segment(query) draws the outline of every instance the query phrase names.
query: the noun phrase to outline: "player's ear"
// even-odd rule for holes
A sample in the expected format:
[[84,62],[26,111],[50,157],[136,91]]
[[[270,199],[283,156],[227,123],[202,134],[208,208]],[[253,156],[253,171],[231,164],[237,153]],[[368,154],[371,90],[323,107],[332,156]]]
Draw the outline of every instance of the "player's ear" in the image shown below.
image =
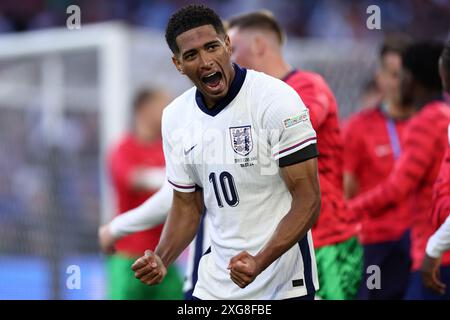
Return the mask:
[[231,55],[232,53],[231,41],[229,36],[227,35],[229,34],[225,34],[224,39],[225,44],[227,52]]
[[176,68],[180,73],[184,75],[185,74],[181,63],[177,56],[174,54],[172,57],[172,61]]

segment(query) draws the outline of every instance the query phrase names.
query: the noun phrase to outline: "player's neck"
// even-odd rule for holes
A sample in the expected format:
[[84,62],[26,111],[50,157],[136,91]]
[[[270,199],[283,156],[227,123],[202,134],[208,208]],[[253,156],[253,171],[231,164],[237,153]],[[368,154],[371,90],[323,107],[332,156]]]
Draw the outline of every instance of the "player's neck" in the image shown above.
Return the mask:
[[272,56],[267,59],[267,63],[264,63],[262,70],[265,73],[276,78],[280,79],[284,79],[292,70],[293,69],[282,57],[278,56]]

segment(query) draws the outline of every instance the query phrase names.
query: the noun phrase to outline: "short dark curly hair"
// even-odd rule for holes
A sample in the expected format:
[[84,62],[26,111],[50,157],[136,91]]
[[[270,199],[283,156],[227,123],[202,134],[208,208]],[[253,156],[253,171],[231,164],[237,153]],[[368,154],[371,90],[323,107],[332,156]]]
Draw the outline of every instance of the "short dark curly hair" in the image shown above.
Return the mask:
[[222,19],[211,9],[203,5],[189,5],[182,8],[171,16],[168,22],[165,35],[166,41],[169,47],[174,54],[179,54],[179,48],[176,42],[176,38],[181,34],[189,30],[205,25],[212,25],[218,34],[226,35]]
[[438,70],[438,62],[444,47],[442,43],[434,41],[425,41],[416,43],[408,47],[404,52],[402,56],[402,64],[403,68],[410,71],[416,80],[420,82],[426,88],[434,90],[442,90],[442,85]]

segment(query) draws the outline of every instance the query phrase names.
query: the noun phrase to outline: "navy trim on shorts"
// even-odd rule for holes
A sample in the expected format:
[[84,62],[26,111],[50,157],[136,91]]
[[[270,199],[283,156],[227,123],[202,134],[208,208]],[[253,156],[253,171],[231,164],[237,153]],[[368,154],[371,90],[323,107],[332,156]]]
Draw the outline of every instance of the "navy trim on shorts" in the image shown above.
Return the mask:
[[304,278],[307,291],[307,295],[310,295],[315,293],[315,289],[313,281],[312,270],[312,262],[310,248],[309,249],[308,232],[298,243],[302,257],[303,261],[304,274]]
[[194,288],[198,280],[198,270],[200,261],[203,254],[204,231],[204,221],[206,212],[206,208],[205,207],[201,218],[201,220],[200,225],[198,230],[196,239],[195,244],[195,249],[194,262],[193,269],[191,277],[192,281],[192,288]]

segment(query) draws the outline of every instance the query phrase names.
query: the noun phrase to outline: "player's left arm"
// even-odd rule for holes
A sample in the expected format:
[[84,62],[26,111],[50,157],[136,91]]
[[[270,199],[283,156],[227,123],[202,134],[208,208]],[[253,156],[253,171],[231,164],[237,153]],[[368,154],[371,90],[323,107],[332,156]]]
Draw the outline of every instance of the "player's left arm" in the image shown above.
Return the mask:
[[231,279],[239,286],[243,288],[253,281],[257,276],[284,253],[305,236],[309,229],[313,226],[319,215],[321,204],[321,196],[317,168],[317,157],[309,160],[281,168],[283,179],[292,196],[291,207],[289,211],[280,222],[272,236],[268,242],[254,257],[245,251],[231,259],[229,267]]
[[268,95],[261,95],[264,102],[260,102],[263,106],[260,119],[263,128],[271,131],[269,142],[274,159],[278,161],[283,179],[292,197],[291,208],[279,222],[274,232],[264,247],[254,256],[245,251],[240,253],[231,259],[228,267],[231,279],[240,287],[244,288],[254,280],[258,275],[302,238],[312,226],[318,217],[320,209],[321,201],[317,164],[317,157],[316,134],[310,122],[306,108],[296,92],[284,84],[265,91]]
[[319,215],[321,204],[321,198],[319,182],[317,170],[317,158],[316,158],[281,168],[283,179],[292,196],[291,207],[289,211],[280,222],[272,236],[266,245],[254,256],[245,251],[232,258],[229,266],[231,279],[240,287],[244,288],[249,284],[263,271],[296,243],[305,236],[317,219]]

